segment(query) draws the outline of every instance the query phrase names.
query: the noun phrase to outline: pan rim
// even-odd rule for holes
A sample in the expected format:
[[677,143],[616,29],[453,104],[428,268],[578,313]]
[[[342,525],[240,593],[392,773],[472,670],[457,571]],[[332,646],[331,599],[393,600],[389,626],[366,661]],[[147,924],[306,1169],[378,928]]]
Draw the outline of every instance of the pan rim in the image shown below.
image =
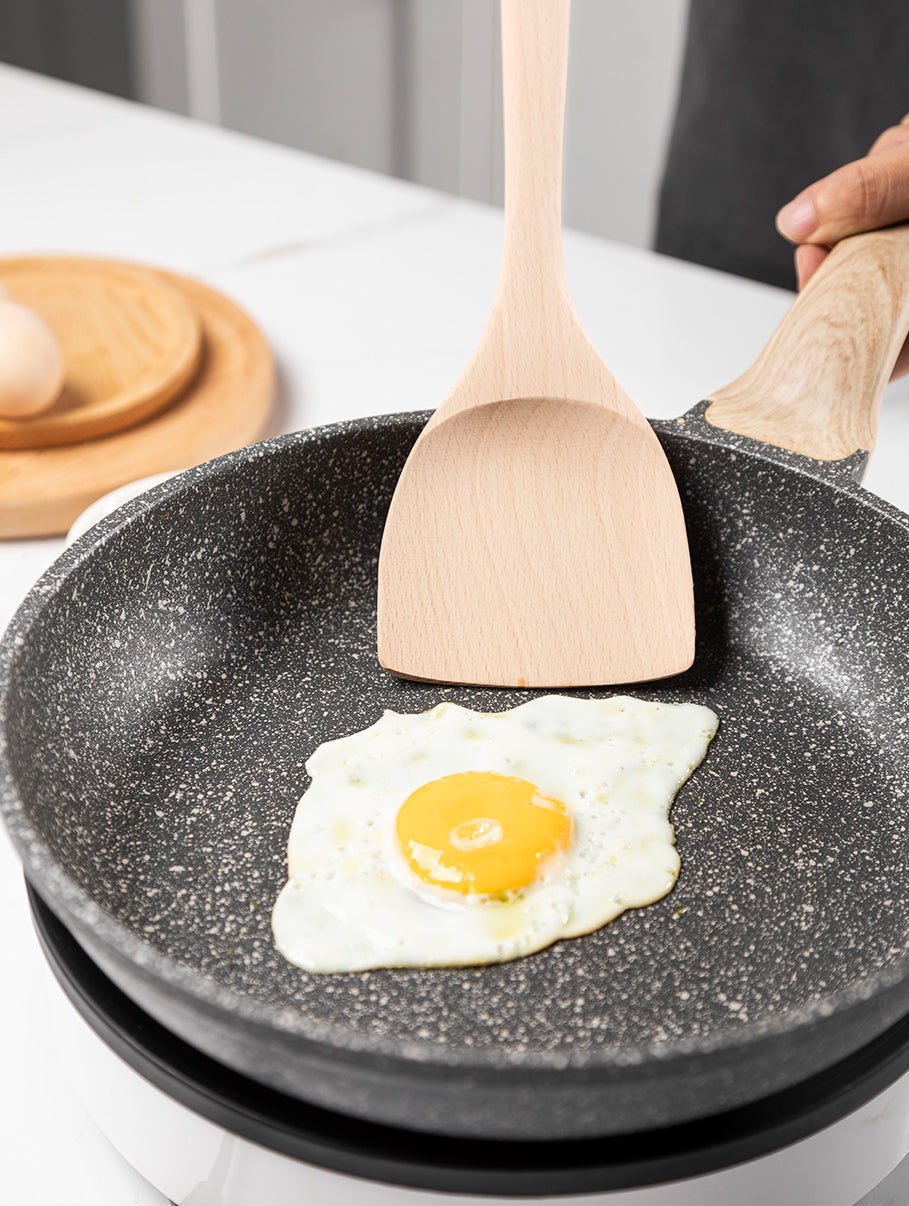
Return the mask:
[[[169,479],[114,511],[69,546],[28,591],[0,640],[0,811],[28,878],[64,923],[74,925],[77,937],[86,930],[115,962],[126,961],[145,977],[162,982],[192,1005],[226,1013],[252,1026],[281,1031],[304,1043],[342,1055],[455,1067],[465,1072],[510,1069],[544,1076],[572,1069],[593,1072],[651,1065],[662,1066],[749,1046],[757,1040],[791,1034],[835,1016],[839,1018],[909,979],[909,949],[882,969],[796,1008],[703,1035],[577,1051],[482,1048],[410,1038],[391,1038],[362,1034],[342,1024],[310,1018],[297,1007],[272,1005],[234,990],[155,948],[106,911],[63,869],[30,820],[8,757],[8,703],[17,657],[36,621],[79,565],[99,552],[120,530],[136,522],[152,508],[209,479],[231,472],[234,465],[293,447],[301,448],[358,433],[424,423],[430,412],[412,411],[339,421],[275,437],[241,448]],[[683,428],[680,420],[654,421],[655,428],[681,438],[723,446],[820,482],[835,492],[848,495],[909,532],[909,516],[860,486],[850,473],[831,473],[827,465],[744,437],[699,423]],[[695,417],[703,402],[682,418]]]

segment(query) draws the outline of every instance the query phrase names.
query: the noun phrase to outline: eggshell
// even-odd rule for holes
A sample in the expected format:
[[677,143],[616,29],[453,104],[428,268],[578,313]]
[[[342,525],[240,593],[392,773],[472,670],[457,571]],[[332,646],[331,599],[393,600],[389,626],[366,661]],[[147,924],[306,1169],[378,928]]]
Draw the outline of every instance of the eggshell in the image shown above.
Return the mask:
[[64,361],[58,341],[47,321],[37,312],[13,300],[0,296],[0,417],[15,419],[29,418],[48,409],[58,398],[64,382]]

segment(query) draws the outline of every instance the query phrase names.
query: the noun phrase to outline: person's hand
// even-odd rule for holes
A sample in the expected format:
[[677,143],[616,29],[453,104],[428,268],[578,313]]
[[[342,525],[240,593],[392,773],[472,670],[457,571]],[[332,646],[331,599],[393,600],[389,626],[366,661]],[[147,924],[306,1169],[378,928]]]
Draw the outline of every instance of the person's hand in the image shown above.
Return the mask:
[[[909,117],[908,113],[899,125],[889,128],[879,136],[865,157],[847,164],[806,188],[779,211],[776,221],[778,231],[796,245],[795,260],[798,288],[802,289],[817,269],[834,243],[849,235],[909,220]],[[907,340],[894,369],[893,378],[909,373],[909,344]]]

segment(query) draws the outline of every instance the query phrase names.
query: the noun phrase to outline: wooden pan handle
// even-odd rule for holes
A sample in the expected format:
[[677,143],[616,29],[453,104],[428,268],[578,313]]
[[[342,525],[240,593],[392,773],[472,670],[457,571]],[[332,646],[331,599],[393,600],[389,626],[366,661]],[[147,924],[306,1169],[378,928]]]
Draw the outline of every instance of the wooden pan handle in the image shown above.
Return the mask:
[[871,451],[875,443],[882,395],[909,329],[909,224],[849,237],[836,245],[795,301],[753,366],[733,383],[710,395],[706,418],[713,425],[824,461],[840,460],[859,450]]

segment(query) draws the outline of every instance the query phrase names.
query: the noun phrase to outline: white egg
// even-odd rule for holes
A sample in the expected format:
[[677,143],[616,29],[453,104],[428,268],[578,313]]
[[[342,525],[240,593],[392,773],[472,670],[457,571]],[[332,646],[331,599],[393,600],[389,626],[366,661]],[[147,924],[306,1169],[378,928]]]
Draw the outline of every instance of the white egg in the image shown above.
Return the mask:
[[288,960],[311,972],[361,971],[369,968],[454,966],[505,961],[598,928],[629,908],[650,904],[671,891],[680,867],[668,814],[677,791],[701,762],[719,721],[713,711],[700,705],[650,703],[627,697],[592,700],[546,695],[500,714],[477,713],[448,702],[415,716],[387,712],[369,729],[319,746],[306,765],[313,782],[298,804],[288,843],[288,880],[274,906],[272,922],[277,947]]
[[64,379],[64,361],[56,336],[48,323],[39,313],[4,296],[0,296],[0,417],[19,419],[32,417],[48,409],[60,394]]

